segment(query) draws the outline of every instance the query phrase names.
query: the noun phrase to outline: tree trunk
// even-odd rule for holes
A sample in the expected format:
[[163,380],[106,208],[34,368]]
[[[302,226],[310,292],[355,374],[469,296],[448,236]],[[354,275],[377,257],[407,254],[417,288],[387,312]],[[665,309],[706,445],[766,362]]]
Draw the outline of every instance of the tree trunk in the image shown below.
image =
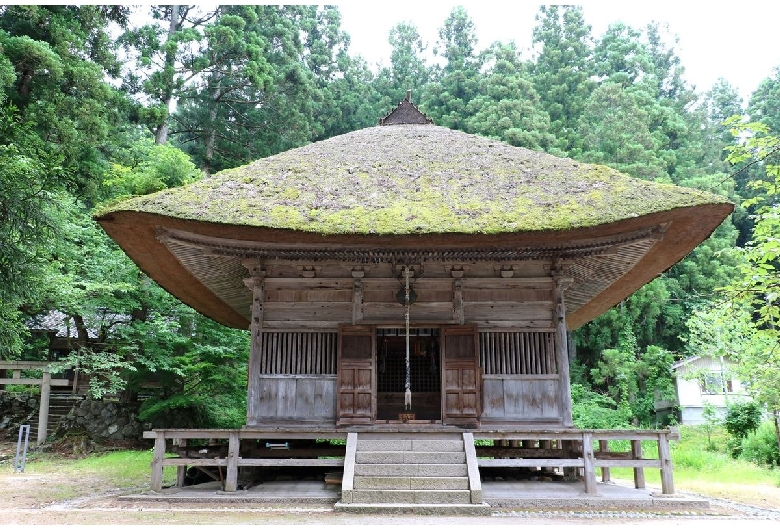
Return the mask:
[[[159,145],[163,145],[167,143],[167,139],[169,128],[169,115],[173,98],[173,77],[175,70],[175,51],[166,51],[164,68],[172,73],[170,79],[166,79],[167,85],[164,90],[164,94],[162,102],[165,105],[167,112],[162,122],[159,123],[155,131],[155,143]],[[179,23],[180,6],[172,4],[171,8],[170,21],[168,31],[167,41],[170,41],[177,30]]]
[[778,443],[778,448],[780,451],[780,409],[774,409],[773,412],[774,423],[777,443]]

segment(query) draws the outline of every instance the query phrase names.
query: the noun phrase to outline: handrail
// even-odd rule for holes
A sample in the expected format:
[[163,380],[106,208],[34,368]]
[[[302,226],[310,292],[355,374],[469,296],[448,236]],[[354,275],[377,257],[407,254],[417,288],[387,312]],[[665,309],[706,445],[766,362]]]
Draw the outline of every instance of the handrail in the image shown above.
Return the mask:
[[[465,433],[477,439],[510,440],[556,440],[569,446],[560,457],[538,458],[515,458],[477,459],[477,467],[552,467],[581,469],[584,476],[586,494],[596,494],[596,468],[601,467],[603,483],[609,481],[609,468],[615,467],[634,468],[635,487],[641,489],[645,487],[644,468],[659,468],[661,475],[662,494],[673,495],[674,491],[669,441],[679,439],[679,431],[672,429],[650,430],[581,430],[568,428],[564,429],[514,429],[498,431],[478,430],[473,433]],[[325,465],[344,466],[349,463],[349,454],[343,459],[338,458],[325,460],[314,458],[267,459],[245,458],[240,457],[240,439],[276,439],[280,440],[313,439],[327,439],[348,440],[356,434],[344,431],[321,429],[269,429],[245,427],[241,429],[159,429],[143,432],[143,438],[154,439],[154,453],[152,463],[151,490],[159,492],[162,488],[163,466],[177,466],[182,470],[185,466],[193,464],[194,459],[165,457],[166,439],[225,439],[229,441],[228,455],[224,458],[198,459],[198,463],[205,465],[225,466],[227,470],[224,488],[226,492],[236,492],[237,486],[238,468],[248,466],[286,465],[290,466]],[[608,440],[626,440],[631,442],[632,449],[631,453],[608,453]],[[642,458],[641,441],[655,440],[658,445],[658,458]],[[598,444],[599,450],[594,452],[594,443]]]

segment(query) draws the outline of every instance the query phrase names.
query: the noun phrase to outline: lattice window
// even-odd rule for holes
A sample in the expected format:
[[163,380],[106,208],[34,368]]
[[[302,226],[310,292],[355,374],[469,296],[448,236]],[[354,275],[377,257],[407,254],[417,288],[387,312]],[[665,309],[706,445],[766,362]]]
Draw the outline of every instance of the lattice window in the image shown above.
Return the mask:
[[555,354],[554,332],[480,332],[479,336],[480,354],[480,363],[485,374],[508,375],[534,375],[557,374]]
[[337,333],[317,332],[264,332],[260,357],[259,356],[261,374],[308,375],[329,375],[336,374]]

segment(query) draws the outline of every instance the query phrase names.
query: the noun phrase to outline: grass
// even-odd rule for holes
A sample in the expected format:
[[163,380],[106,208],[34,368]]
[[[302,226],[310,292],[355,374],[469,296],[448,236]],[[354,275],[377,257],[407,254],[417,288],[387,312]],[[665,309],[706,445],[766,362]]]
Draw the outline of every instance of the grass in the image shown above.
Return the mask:
[[[681,440],[670,443],[674,470],[673,475],[676,490],[717,497],[748,503],[780,508],[780,469],[772,469],[739,459],[733,459],[727,453],[727,444],[728,436],[722,427],[715,427],[708,437],[705,427],[680,426]],[[629,468],[612,468],[611,473],[612,479],[633,480],[633,470]],[[654,469],[646,469],[645,474],[648,487],[660,487],[660,473]],[[643,457],[657,457],[657,445],[653,442],[643,443]],[[609,444],[612,451],[625,451],[629,449],[628,444],[613,443]]]

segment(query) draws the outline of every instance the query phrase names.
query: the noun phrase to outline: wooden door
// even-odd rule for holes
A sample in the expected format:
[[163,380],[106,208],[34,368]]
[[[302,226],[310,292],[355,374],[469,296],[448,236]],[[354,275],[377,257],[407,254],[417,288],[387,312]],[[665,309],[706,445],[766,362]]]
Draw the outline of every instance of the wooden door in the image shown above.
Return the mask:
[[374,422],[376,415],[376,399],[375,346],[376,342],[374,328],[370,326],[361,326],[343,325],[339,327],[338,372],[337,425],[368,424]]
[[442,328],[442,423],[473,427],[477,426],[481,410],[481,369],[479,365],[478,340],[476,325],[448,326]]

